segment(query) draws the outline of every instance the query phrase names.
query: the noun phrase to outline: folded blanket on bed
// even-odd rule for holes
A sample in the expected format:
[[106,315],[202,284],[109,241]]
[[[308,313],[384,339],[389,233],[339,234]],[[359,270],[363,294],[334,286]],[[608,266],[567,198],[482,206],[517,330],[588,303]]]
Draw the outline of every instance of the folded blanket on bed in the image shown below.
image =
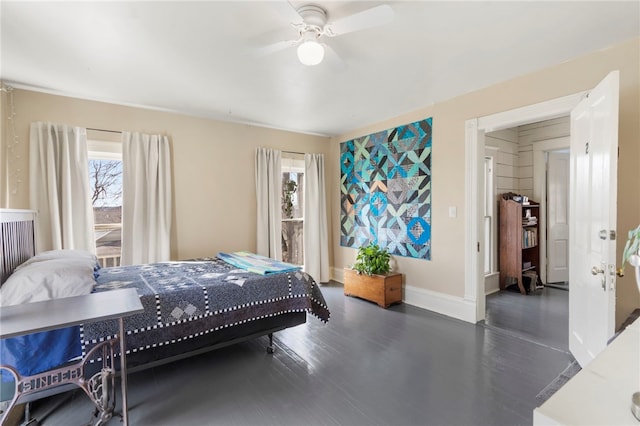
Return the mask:
[[238,268],[251,272],[263,275],[301,270],[300,266],[295,265],[276,260],[249,252],[241,251],[242,252],[226,253],[219,253],[217,257]]

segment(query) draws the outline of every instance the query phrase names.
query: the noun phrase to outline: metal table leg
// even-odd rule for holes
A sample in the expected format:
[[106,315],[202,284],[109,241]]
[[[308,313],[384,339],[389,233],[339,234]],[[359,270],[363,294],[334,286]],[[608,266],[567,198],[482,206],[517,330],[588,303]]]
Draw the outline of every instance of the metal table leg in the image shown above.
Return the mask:
[[121,381],[121,389],[123,424],[124,426],[128,426],[128,416],[127,393],[127,384],[126,361],[126,356],[124,322],[124,320],[121,316],[119,319],[119,331],[120,337],[119,341],[120,345],[121,363],[120,375]]

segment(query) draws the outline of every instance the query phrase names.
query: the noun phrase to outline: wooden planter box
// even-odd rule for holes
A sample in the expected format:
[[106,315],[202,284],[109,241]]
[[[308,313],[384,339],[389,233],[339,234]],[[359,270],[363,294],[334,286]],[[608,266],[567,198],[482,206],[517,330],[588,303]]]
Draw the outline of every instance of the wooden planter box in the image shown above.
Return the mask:
[[402,274],[398,273],[383,275],[373,275],[359,274],[354,270],[349,268],[345,268],[344,273],[344,294],[348,296],[354,296],[377,303],[381,307],[386,308],[393,304],[402,302]]

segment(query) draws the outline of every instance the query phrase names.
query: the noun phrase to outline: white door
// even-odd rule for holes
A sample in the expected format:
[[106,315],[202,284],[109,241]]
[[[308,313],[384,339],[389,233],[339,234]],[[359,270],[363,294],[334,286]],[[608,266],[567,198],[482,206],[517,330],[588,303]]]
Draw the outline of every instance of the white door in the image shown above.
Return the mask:
[[576,360],[584,367],[601,351],[605,348],[610,337],[614,334],[615,322],[616,247],[615,236],[616,223],[619,71],[615,71],[606,76],[571,113],[570,184],[570,261],[569,322],[569,347]]
[[569,162],[569,151],[549,151],[548,155],[547,168],[547,248],[547,272],[546,279],[548,283],[569,282]]

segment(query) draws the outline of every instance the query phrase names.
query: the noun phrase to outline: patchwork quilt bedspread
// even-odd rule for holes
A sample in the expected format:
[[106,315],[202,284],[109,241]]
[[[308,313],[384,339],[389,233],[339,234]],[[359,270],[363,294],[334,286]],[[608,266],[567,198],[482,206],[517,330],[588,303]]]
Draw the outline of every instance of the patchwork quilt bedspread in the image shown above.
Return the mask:
[[[275,274],[261,275],[237,268],[217,258],[205,258],[189,261],[171,262],[106,268],[100,269],[95,288],[96,292],[124,288],[135,288],[145,309],[143,313],[125,318],[127,353],[133,353],[158,346],[167,345],[226,328],[285,313],[306,312],[325,322],[329,320],[329,311],[319,287],[309,275],[301,271],[292,271]],[[82,325],[81,334],[84,354],[97,343],[116,336],[118,327],[116,320]]]

